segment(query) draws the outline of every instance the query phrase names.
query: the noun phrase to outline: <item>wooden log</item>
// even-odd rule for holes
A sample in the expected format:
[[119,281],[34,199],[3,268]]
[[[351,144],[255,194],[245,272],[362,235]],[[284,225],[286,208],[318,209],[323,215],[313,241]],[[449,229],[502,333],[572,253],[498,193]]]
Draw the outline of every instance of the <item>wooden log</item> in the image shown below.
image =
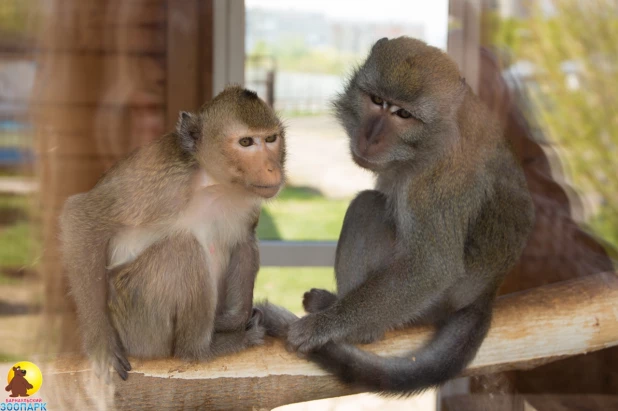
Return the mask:
[[[114,384],[106,385],[99,382],[90,372],[88,363],[77,357],[61,358],[45,367],[45,390],[42,395],[52,404],[64,409],[68,407],[79,408],[112,403],[119,409],[183,408],[228,409],[268,409],[290,403],[351,394],[359,391],[343,385],[311,363],[286,351],[282,342],[269,339],[264,346],[253,348],[232,356],[222,357],[208,363],[187,363],[173,359],[145,360],[132,359],[133,370],[127,381],[121,381],[114,374]],[[557,359],[618,345],[618,276],[614,273],[605,273],[545,286],[502,297],[497,302],[491,329],[475,359],[463,374],[470,375],[490,373],[498,371],[531,368]],[[428,328],[412,328],[389,333],[384,340],[362,348],[383,355],[409,356],[412,349],[421,345],[430,337],[432,330]],[[65,387],[71,387],[71,396],[65,395]]]

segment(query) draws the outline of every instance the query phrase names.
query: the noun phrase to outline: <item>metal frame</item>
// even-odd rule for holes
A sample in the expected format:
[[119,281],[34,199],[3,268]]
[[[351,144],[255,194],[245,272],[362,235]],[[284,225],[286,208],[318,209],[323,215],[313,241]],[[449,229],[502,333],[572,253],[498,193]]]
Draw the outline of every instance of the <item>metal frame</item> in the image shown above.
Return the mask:
[[259,242],[261,266],[301,267],[333,267],[335,260],[335,254],[337,242],[333,241],[290,241],[268,240],[263,240]]
[[245,37],[245,5],[244,0],[214,0],[213,5],[213,43],[214,47],[213,56],[213,97],[225,88],[226,85],[231,83],[244,84]]

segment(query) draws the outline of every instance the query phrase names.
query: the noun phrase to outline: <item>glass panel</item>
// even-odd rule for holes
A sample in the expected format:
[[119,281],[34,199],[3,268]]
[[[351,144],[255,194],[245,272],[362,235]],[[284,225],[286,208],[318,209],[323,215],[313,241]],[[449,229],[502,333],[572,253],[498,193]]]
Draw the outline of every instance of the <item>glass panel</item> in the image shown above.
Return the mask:
[[[539,1],[481,1],[481,13],[474,13],[472,2],[451,0],[452,30],[449,37],[449,52],[456,56],[467,78],[476,79],[478,95],[501,120],[504,131],[523,167],[536,211],[536,223],[517,266],[505,277],[500,293],[507,294],[548,284],[615,270],[615,260],[618,243],[618,181],[617,177],[618,141],[618,46],[617,3],[613,1],[547,0]],[[618,351],[614,347],[602,351],[560,360],[528,371],[475,377],[469,388],[474,396],[453,395],[445,398],[441,405],[449,409],[467,403],[470,408],[498,409],[527,407],[526,401],[540,409],[568,403],[573,407],[604,409],[615,407],[618,382],[612,377],[616,374]],[[556,394],[541,406],[539,400],[549,393]],[[519,393],[536,394],[523,398],[503,393]]]
[[38,316],[32,314],[41,308],[43,292],[37,261],[39,236],[34,235],[37,231],[35,212],[31,194],[37,189],[33,169],[34,161],[31,122],[28,113],[28,106],[35,78],[36,68],[32,53],[25,52],[32,44],[26,25],[31,1],[5,0],[0,3],[0,322],[0,329],[8,331],[3,334],[3,343],[0,349],[0,362],[4,363],[24,359],[33,351],[36,343],[33,338],[23,338],[29,332],[36,331]]
[[345,212],[350,200],[357,192],[373,186],[373,175],[354,164],[349,155],[345,133],[334,117],[330,105],[332,100],[343,88],[346,76],[367,54],[372,44],[379,38],[406,35],[421,38],[442,48],[446,48],[447,28],[447,1],[424,2],[420,1],[385,1],[377,3],[364,2],[361,8],[356,1],[302,1],[246,0],[246,59],[245,78],[246,86],[254,90],[278,110],[288,127],[288,154],[287,171],[289,184],[279,198],[265,206],[258,231],[260,239],[307,240],[337,240]]

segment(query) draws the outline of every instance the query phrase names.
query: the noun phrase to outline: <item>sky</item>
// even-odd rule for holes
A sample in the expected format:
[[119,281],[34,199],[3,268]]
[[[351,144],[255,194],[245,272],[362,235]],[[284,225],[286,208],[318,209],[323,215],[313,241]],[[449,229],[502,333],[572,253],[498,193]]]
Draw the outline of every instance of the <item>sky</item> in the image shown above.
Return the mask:
[[316,12],[320,12],[332,19],[341,21],[406,22],[424,25],[428,43],[446,50],[448,15],[448,0],[315,0],[245,0],[246,8],[254,8]]

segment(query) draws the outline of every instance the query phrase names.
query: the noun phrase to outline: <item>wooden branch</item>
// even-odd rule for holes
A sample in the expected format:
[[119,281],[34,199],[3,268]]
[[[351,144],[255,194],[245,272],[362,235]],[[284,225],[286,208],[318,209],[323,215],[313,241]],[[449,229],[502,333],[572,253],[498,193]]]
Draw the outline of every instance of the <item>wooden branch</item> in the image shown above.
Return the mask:
[[[280,341],[270,340],[264,346],[250,349],[236,355],[219,358],[209,363],[187,363],[172,359],[144,361],[132,359],[133,370],[125,383],[114,376],[114,385],[96,385],[96,378],[92,377],[87,363],[81,359],[73,358],[56,360],[44,373],[46,390],[43,396],[51,403],[59,402],[62,408],[92,407],[95,402],[110,401],[114,398],[117,409],[165,408],[248,409],[268,409],[285,404],[344,395],[359,392],[341,384],[312,364],[287,352]],[[605,273],[541,287],[503,297],[498,300],[491,329],[477,356],[465,373],[469,375],[516,369],[527,369],[558,359],[618,345],[618,278],[615,273]],[[409,355],[412,349],[421,345],[431,334],[430,328],[412,328],[389,333],[384,340],[362,348],[384,355]],[[72,387],[68,396],[66,387]]]

